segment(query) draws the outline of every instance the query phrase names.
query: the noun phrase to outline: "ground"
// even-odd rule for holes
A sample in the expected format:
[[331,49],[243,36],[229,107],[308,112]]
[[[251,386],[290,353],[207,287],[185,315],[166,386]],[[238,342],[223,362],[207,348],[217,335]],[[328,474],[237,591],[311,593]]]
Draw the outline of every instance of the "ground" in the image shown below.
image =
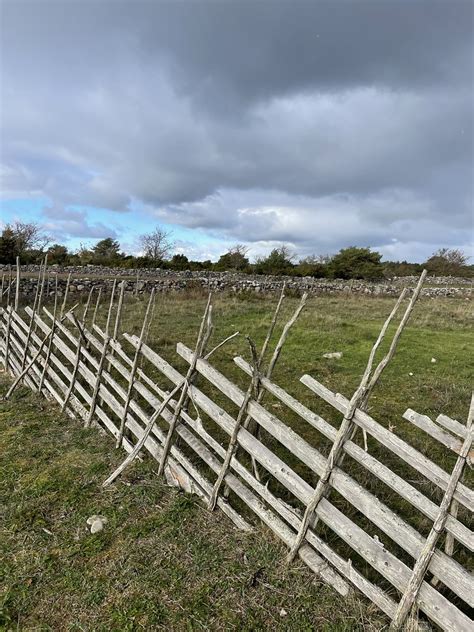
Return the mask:
[[[184,630],[382,630],[388,623],[371,604],[356,595],[345,601],[317,580],[302,563],[284,566],[285,548],[265,529],[258,526],[250,536],[238,532],[220,512],[210,515],[197,499],[166,487],[156,476],[156,464],[147,459],[129,469],[115,484],[105,491],[100,484],[122,459],[109,436],[81,428],[80,423],[60,414],[58,409],[21,387],[9,402],[0,404],[0,546],[1,626],[7,630],[128,630],[151,629]],[[373,417],[388,424],[447,468],[453,462],[400,417],[407,407],[435,416],[441,412],[465,421],[472,382],[472,302],[463,300],[423,300],[419,304],[396,354],[371,402]],[[320,412],[316,400],[297,379],[308,372],[329,387],[350,396],[360,378],[367,355],[393,300],[349,297],[312,298],[289,339],[275,373],[275,381]],[[176,365],[183,367],[173,350],[178,340],[192,346],[205,302],[203,294],[158,297],[148,343]],[[263,340],[276,299],[249,296],[215,298],[215,342],[236,330],[249,334],[259,343]],[[236,352],[249,356],[243,337],[220,351],[214,361],[227,375],[246,383],[230,360]],[[137,333],[144,304],[133,299],[124,313],[123,330]],[[109,518],[105,530],[91,536],[85,520],[97,512]],[[329,361],[320,357],[326,352],[343,351],[342,359]],[[281,320],[285,320],[297,304],[297,298],[290,298]],[[9,381],[3,373],[1,387],[4,393]]]

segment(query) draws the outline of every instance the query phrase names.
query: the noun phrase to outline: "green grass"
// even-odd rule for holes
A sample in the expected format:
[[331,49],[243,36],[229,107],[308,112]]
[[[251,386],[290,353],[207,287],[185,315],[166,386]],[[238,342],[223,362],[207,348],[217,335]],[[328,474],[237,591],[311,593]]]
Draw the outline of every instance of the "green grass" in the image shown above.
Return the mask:
[[[3,629],[40,630],[118,630],[153,629],[182,630],[381,630],[386,623],[373,606],[357,596],[345,601],[318,581],[300,562],[285,568],[283,547],[266,529],[258,527],[250,536],[239,533],[219,511],[211,516],[195,498],[165,487],[156,477],[156,464],[147,459],[133,466],[107,491],[100,484],[124,457],[115,451],[110,436],[87,430],[23,388],[0,407],[0,488],[2,565],[0,577]],[[442,412],[465,422],[473,376],[472,303],[465,300],[420,300],[392,362],[371,399],[371,414],[448,470],[455,458],[400,417],[407,407],[435,417]],[[350,396],[358,383],[371,347],[394,301],[387,298],[346,297],[312,298],[291,333],[275,372],[275,381],[334,424],[341,418],[298,381],[307,372],[330,388]],[[175,351],[177,340],[193,347],[206,298],[200,294],[158,296],[148,343],[178,368],[186,367]],[[262,344],[277,299],[247,295],[215,297],[213,345],[237,329]],[[243,335],[215,354],[213,363],[244,388],[248,380],[232,362],[233,354],[250,355]],[[354,474],[422,532],[430,527],[370,477],[365,477],[346,459]],[[324,452],[328,449],[321,436],[269,397],[266,406]],[[131,298],[124,311],[123,330],[138,334],[145,303]],[[103,532],[91,536],[86,525],[87,516],[99,512],[110,520]],[[200,379],[199,386],[213,394],[228,411],[236,411],[222,395],[218,395]],[[299,301],[288,298],[280,321],[285,322]],[[369,450],[390,464],[391,456],[371,442]],[[341,360],[324,360],[321,355],[328,351],[343,351]],[[418,480],[412,482],[433,498],[440,496]],[[330,499],[346,511],[346,504],[333,492]],[[265,435],[264,440],[276,451],[280,448]],[[331,535],[330,543],[348,553]],[[294,468],[300,467],[288,454],[284,454]],[[463,552],[456,551],[457,560],[466,562]],[[398,470],[411,479],[413,472]],[[303,467],[298,472],[310,477]]]
[[[355,597],[342,602],[332,590],[316,580],[313,575],[300,561],[288,569],[283,565],[284,549],[267,530],[258,528],[249,536],[237,531],[220,512],[210,515],[196,498],[164,486],[155,475],[156,464],[146,461],[135,465],[111,489],[103,490],[100,484],[123,456],[115,451],[110,437],[81,427],[79,423],[61,415],[56,408],[21,388],[9,402],[1,404],[0,423],[1,474],[0,479],[0,630],[140,630],[144,629],[189,630],[380,630],[384,622],[372,606]],[[85,520],[97,512],[109,518],[104,531],[91,536]],[[2,393],[7,382],[2,378]]]

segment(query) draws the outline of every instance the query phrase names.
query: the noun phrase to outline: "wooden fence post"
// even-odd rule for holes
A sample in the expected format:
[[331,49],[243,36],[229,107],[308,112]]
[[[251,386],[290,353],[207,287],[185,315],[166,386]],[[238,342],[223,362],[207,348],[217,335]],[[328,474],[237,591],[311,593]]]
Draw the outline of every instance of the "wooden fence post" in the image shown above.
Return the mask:
[[29,344],[34,325],[34,321],[36,313],[38,308],[38,304],[40,293],[40,281],[42,273],[42,266],[40,266],[39,276],[38,277],[35,295],[33,303],[33,310],[32,314],[30,318],[29,329],[28,329],[26,341],[21,362],[20,371],[23,371],[25,365],[28,352]]
[[39,393],[41,393],[48,368],[52,351],[52,347],[56,328],[56,321],[58,301],[58,276],[56,272],[55,279],[55,292],[53,312],[53,321],[51,327],[52,334],[48,343],[48,346],[40,379],[39,386]]
[[260,358],[258,357],[254,342],[248,336],[247,338],[251,349],[253,370],[251,381],[247,390],[243,401],[239,409],[238,413],[229,441],[225,457],[216,481],[213,487],[208,504],[208,509],[212,512],[215,508],[220,489],[229,469],[231,461],[237,445],[237,440],[238,434],[244,420],[244,416],[247,412],[248,405],[252,396],[257,397],[256,391],[259,378]]
[[16,260],[16,279],[15,298],[15,302],[14,307],[15,311],[18,311],[19,303],[20,278],[20,259],[17,255]]
[[164,444],[158,471],[158,476],[163,474],[169,452],[174,435],[175,428],[180,416],[182,409],[186,407],[188,399],[188,390],[196,375],[196,365],[198,357],[202,356],[212,333],[212,310],[211,299],[212,295],[210,292],[204,313],[196,343],[194,360],[190,365],[183,383],[181,393],[175,409],[173,415]]
[[68,403],[73,391],[77,377],[78,370],[79,368],[82,349],[82,342],[85,337],[84,333],[81,326],[74,313],[71,314],[74,324],[78,331],[77,345],[73,368],[71,375],[70,383],[63,402],[61,407],[61,411],[65,411]]
[[[135,351],[133,362],[130,373],[126,398],[122,413],[116,445],[117,448],[121,446],[123,438],[125,426],[132,394],[142,346],[143,343],[152,304],[154,297],[154,289],[152,289],[143,322],[139,341]],[[123,296],[123,284],[122,287],[122,291],[121,295]]]
[[110,301],[105,332],[105,337],[97,371],[96,379],[91,400],[89,412],[84,424],[86,428],[90,427],[95,411],[101,383],[102,374],[110,342],[110,333],[109,335],[111,316],[113,307],[115,287],[116,287],[116,280],[114,280]]
[[66,284],[62,305],[60,312],[60,318],[62,318],[65,309],[68,296],[69,289],[71,278],[71,274],[73,273],[69,273]]
[[103,288],[99,287],[96,301],[91,325],[91,329],[93,329],[96,322],[96,320],[101,299],[102,289]]
[[426,269],[422,274],[403,317],[394,336],[388,353],[379,364],[371,377],[372,367],[376,352],[384,337],[390,323],[401,301],[401,296],[383,326],[378,338],[373,346],[369,356],[368,362],[359,386],[351,399],[326,462],[325,468],[317,484],[312,497],[306,508],[299,532],[287,557],[288,563],[293,561],[305,537],[311,519],[317,506],[329,488],[330,477],[334,469],[340,462],[344,455],[343,445],[351,437],[356,427],[353,418],[356,409],[367,402],[369,396],[383,370],[393,356],[401,333],[406,324],[421,290],[422,284],[426,275]]

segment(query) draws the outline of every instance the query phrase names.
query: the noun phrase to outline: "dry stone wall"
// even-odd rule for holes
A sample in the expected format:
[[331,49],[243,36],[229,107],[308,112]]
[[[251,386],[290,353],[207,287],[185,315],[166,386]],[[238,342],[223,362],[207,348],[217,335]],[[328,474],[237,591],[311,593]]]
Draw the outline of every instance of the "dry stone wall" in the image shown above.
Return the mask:
[[[299,294],[306,291],[312,295],[346,293],[377,296],[382,295],[392,296],[399,294],[401,286],[410,286],[416,283],[417,277],[401,277],[373,282],[360,280],[320,279],[309,277],[292,277],[257,275],[247,275],[230,272],[186,271],[182,272],[158,269],[131,270],[104,268],[98,266],[68,267],[50,266],[48,270],[49,287],[47,291],[51,294],[53,290],[53,280],[57,272],[59,292],[63,294],[66,284],[67,274],[72,273],[70,293],[87,293],[92,287],[107,292],[112,288],[114,279],[126,282],[126,293],[149,293],[153,287],[158,292],[181,292],[193,289],[201,289],[205,291],[239,293],[244,292],[267,293],[279,292],[285,281],[289,291]],[[423,295],[430,296],[470,298],[472,294],[473,279],[446,277],[433,277],[428,279],[427,283],[423,290]],[[23,297],[34,294],[36,288],[39,266],[21,266],[20,292]],[[0,266],[0,272],[7,277],[8,266]]]

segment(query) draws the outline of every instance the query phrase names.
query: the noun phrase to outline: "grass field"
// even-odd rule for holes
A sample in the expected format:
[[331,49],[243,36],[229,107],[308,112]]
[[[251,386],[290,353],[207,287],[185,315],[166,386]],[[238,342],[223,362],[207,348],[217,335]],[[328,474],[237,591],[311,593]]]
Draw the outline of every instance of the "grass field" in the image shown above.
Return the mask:
[[[56,408],[21,388],[9,402],[0,404],[1,515],[1,624],[5,630],[128,630],[151,629],[184,630],[382,630],[387,623],[374,607],[356,596],[344,601],[321,583],[299,562],[287,569],[283,563],[284,547],[263,527],[246,536],[236,531],[219,511],[212,517],[195,498],[165,487],[155,476],[156,464],[147,460],[135,465],[109,490],[102,490],[101,483],[123,457],[114,450],[111,439],[62,416]],[[395,426],[395,431],[447,469],[454,460],[400,417],[407,407],[434,416],[442,412],[465,422],[472,385],[473,369],[472,303],[466,300],[421,300],[400,343],[398,351],[371,400],[371,414],[383,424]],[[332,389],[350,396],[362,374],[371,345],[393,303],[393,299],[350,297],[312,298],[289,338],[275,372],[275,381],[334,424],[340,420],[298,381],[307,372]],[[185,366],[174,351],[177,340],[192,347],[205,303],[205,295],[158,295],[148,343],[180,369]],[[217,296],[214,302],[215,342],[238,330],[262,344],[276,299],[253,296]],[[221,350],[212,362],[244,387],[246,379],[232,363],[233,354],[249,355],[243,335]],[[123,331],[138,333],[145,304],[132,298],[124,313]],[[277,407],[275,413],[324,451],[325,447],[304,424]],[[91,536],[86,525],[87,517],[98,512],[109,519],[104,531]],[[297,304],[297,298],[288,298],[281,319],[283,323]],[[322,359],[323,352],[343,351],[341,360]],[[415,525],[421,530],[430,528],[427,522]],[[4,392],[8,381],[3,374],[1,387]],[[270,397],[267,406],[277,406]]]

